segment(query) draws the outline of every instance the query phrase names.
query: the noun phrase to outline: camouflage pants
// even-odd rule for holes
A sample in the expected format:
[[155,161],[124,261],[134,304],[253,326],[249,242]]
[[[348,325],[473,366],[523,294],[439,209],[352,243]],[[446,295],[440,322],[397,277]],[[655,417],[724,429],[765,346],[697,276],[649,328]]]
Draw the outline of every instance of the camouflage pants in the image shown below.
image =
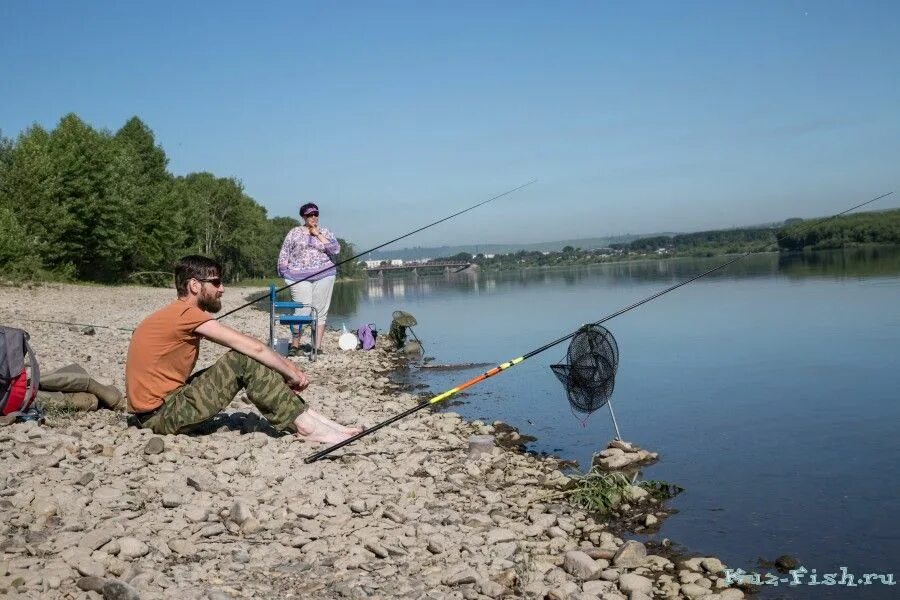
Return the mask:
[[250,402],[256,406],[276,429],[294,431],[293,420],[307,408],[306,403],[285,384],[281,375],[246,355],[232,350],[219,359],[214,365],[196,375],[185,385],[167,395],[163,405],[140,425],[159,434],[186,433],[196,426],[214,416],[228,405],[241,388],[245,389]]

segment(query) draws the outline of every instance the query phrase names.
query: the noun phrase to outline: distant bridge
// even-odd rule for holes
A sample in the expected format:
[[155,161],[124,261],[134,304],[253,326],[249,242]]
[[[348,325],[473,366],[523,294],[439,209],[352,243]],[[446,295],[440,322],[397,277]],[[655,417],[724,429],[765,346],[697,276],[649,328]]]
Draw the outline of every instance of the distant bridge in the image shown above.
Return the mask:
[[476,269],[479,267],[475,263],[466,261],[433,261],[426,263],[406,263],[402,265],[384,265],[373,267],[365,267],[367,273],[381,276],[388,272],[393,272],[406,271],[416,274],[422,271],[430,272],[439,271],[446,273],[453,273],[461,271],[471,267]]

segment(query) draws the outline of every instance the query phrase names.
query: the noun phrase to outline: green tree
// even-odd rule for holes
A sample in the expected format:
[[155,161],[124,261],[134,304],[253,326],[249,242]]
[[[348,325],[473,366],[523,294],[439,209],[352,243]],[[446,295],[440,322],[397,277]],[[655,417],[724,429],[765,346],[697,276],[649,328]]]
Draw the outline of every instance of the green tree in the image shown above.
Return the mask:
[[[210,173],[193,173],[177,178],[167,172],[168,159],[149,127],[137,117],[130,118],[115,134],[96,130],[73,114],[68,114],[50,132],[36,125],[21,132],[13,142],[0,134],[0,269],[4,274],[25,273],[110,282],[128,281],[131,274],[143,271],[170,271],[173,260],[187,253],[199,253],[221,260],[231,281],[249,277],[267,277],[273,274],[282,239],[298,221],[287,218],[268,219],[264,208],[244,192],[241,182],[233,178],[220,178]],[[352,255],[352,244],[342,239],[343,256]],[[352,274],[356,266],[348,264],[341,274]]]
[[[341,264],[337,268],[337,277],[343,279],[352,279],[359,278],[364,276],[364,269],[359,262],[354,260]],[[355,255],[356,251],[353,244],[341,238],[337,238],[340,245],[340,251],[333,261],[337,264],[347,260]]]
[[94,130],[75,115],[71,114],[64,117],[50,136],[49,150],[53,169],[59,182],[54,199],[65,214],[65,219],[54,227],[51,233],[65,260],[72,263],[79,278],[103,281],[118,281],[122,275],[122,253],[134,243],[130,218],[135,199],[136,188],[130,175],[134,168],[129,156],[115,145],[110,137]]

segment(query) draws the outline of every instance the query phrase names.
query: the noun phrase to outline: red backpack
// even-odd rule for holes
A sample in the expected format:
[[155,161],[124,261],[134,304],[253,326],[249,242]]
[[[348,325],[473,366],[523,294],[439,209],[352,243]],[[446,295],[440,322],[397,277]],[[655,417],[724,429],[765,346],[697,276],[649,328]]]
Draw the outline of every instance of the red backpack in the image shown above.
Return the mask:
[[[23,330],[4,326],[0,326],[0,415],[6,415],[16,412],[22,413],[27,411],[36,396],[40,379],[39,366],[35,355],[28,342],[29,334]],[[30,379],[27,372],[25,360],[27,354],[29,361]]]

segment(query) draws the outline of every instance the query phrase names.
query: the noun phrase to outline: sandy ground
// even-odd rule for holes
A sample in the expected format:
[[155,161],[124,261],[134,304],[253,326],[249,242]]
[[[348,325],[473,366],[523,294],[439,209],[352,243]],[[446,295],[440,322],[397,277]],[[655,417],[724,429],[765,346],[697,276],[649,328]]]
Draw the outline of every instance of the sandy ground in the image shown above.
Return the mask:
[[[241,393],[204,435],[159,436],[127,425],[123,413],[54,414],[45,424],[19,423],[0,430],[0,594],[37,598],[465,598],[640,599],[681,597],[731,600],[744,594],[726,585],[719,560],[704,557],[673,563],[607,531],[607,525],[553,496],[568,481],[555,462],[497,448],[475,459],[468,454],[470,435],[497,433],[491,424],[463,422],[455,413],[423,410],[336,453],[333,457],[306,466],[302,459],[319,448],[287,436],[275,435]],[[174,291],[155,288],[50,285],[34,287],[0,287],[0,324],[26,329],[45,371],[79,362],[98,380],[124,388],[124,363],[131,330],[149,313],[171,301]],[[329,333],[326,355],[313,363],[296,358],[313,383],[303,395],[312,406],[343,423],[369,426],[414,405],[419,399],[395,387],[385,376],[401,362],[382,339],[374,352],[339,352],[336,333]],[[265,313],[247,309],[225,319],[227,324],[265,340],[269,332]],[[224,350],[204,342],[198,368],[211,364]],[[227,290],[223,310],[239,306],[248,291]],[[632,504],[651,514],[655,506],[636,492]],[[45,323],[40,320],[98,325],[89,336],[83,327]]]

